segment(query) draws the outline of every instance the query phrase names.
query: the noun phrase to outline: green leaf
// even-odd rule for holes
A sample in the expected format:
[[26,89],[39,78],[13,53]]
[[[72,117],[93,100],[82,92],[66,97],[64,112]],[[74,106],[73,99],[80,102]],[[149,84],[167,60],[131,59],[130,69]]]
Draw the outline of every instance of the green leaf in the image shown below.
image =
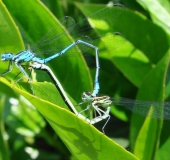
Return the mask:
[[158,0],[158,1],[170,14],[170,5],[169,0]]
[[[127,159],[131,160],[136,159],[132,154],[114,142],[102,133],[97,130],[96,128],[91,125],[80,119],[74,114],[67,110],[63,108],[61,108],[54,104],[45,100],[36,97],[32,95],[31,95],[15,86],[13,89],[28,99],[38,110],[43,116],[48,121],[55,131],[60,137],[65,144],[73,155],[78,159],[112,159]],[[8,87],[12,87],[12,86],[8,81],[3,78],[0,79],[1,82],[6,84]]]
[[[151,17],[153,21],[154,22],[163,28],[166,32],[170,34],[170,15],[166,9],[166,8],[163,7],[161,3],[157,0],[156,1],[148,0],[138,0],[138,4],[139,2],[145,9],[146,10],[149,12]],[[166,3],[169,4],[169,2]]]
[[22,50],[23,48],[23,44],[21,36],[18,29],[8,11],[4,4],[0,0],[0,22],[1,20],[0,33],[1,37],[0,42],[0,46],[1,52],[10,50],[10,51],[15,53],[19,50]]
[[[156,154],[156,155],[155,159],[158,160],[163,160],[161,159],[168,160],[169,157],[166,155],[169,155],[169,149],[170,141],[169,134],[167,137],[166,135],[166,139],[162,137],[164,137],[165,137],[165,135],[164,133],[163,136],[161,136],[160,143],[160,147]],[[168,126],[169,129],[169,123],[167,126],[166,124],[166,127],[163,127],[163,131],[164,129],[165,131],[166,129],[168,133],[170,131],[168,130],[170,129],[167,130],[167,129]]]
[[[134,150],[135,155],[140,159],[152,159],[154,158],[157,151],[163,122],[164,121],[160,120],[153,119],[147,118],[145,119],[144,117],[137,115],[133,114],[131,122],[131,133],[130,137],[131,137],[132,150]],[[165,87],[167,75],[167,72],[169,65],[170,50],[160,61],[156,66],[146,77],[142,84],[140,89],[138,93],[137,99],[143,100],[147,100],[152,101],[152,100],[157,101],[164,101],[165,95]]]
[[[134,85],[138,87],[141,85],[142,81],[147,74],[167,51],[169,47],[168,39],[166,33],[159,27],[153,23],[148,20],[140,14],[136,12],[125,9],[124,13],[117,18],[118,19],[113,19],[114,27],[111,31],[116,32],[114,31],[121,32],[126,38],[128,41],[117,49],[113,50],[111,49],[112,45],[108,46],[107,44],[107,40],[103,40],[104,44],[106,44],[107,49],[104,54],[99,51],[100,57],[106,58],[110,60],[111,59],[113,64],[123,73],[125,77],[131,81]],[[91,14],[95,11],[100,9],[105,6],[99,5],[91,5],[76,3],[76,6],[87,16]],[[97,18],[104,20],[106,15],[101,16]],[[111,52],[107,52],[107,50],[110,51]],[[114,46],[114,40],[113,43]]]
[[42,1],[45,5],[46,6],[47,6],[50,10],[57,18],[61,18],[64,17],[62,8],[61,3],[61,1],[55,0],[42,0]]
[[[5,52],[10,52],[17,53],[15,52],[23,50],[24,47],[22,39],[18,29],[4,4],[0,0],[0,23],[1,21],[0,30],[0,36],[1,34],[0,43],[0,54],[4,53]],[[7,70],[8,64],[7,62],[5,63],[1,61],[0,62],[0,73],[1,73]],[[13,76],[16,75],[16,71],[14,69]],[[10,74],[9,77],[11,77]]]

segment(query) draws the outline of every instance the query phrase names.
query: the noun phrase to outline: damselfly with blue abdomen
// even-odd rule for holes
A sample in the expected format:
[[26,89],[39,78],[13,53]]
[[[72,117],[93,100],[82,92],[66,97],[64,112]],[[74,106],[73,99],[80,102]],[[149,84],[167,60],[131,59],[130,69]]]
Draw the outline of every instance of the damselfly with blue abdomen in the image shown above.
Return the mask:
[[[2,54],[1,61],[9,61],[9,65],[6,71],[1,74],[2,76],[12,71],[12,63],[19,69],[22,74],[28,78],[28,80],[31,80],[29,76],[23,68],[22,64],[26,62],[36,62],[41,64],[45,64],[50,61],[60,56],[65,55],[73,55],[79,53],[71,50],[76,47],[74,46],[78,46],[80,50],[84,53],[91,49],[95,51],[96,68],[96,72],[94,82],[94,87],[92,95],[96,96],[98,93],[100,88],[99,85],[99,68],[100,70],[99,57],[98,52],[100,48],[98,45],[99,40],[107,42],[103,45],[111,46],[111,51],[119,47],[124,44],[125,40],[124,36],[121,33],[112,31],[114,20],[118,18],[124,11],[124,7],[119,4],[114,4],[116,5],[106,7],[96,12],[87,18],[76,24],[72,18],[67,16],[63,18],[60,22],[65,27],[59,31],[55,26],[43,37],[33,45],[31,46],[29,50],[25,50],[18,53],[17,54],[7,53]],[[41,58],[37,56],[41,53],[46,54],[51,56],[45,58]],[[68,35],[70,35],[75,39],[71,41]],[[104,16],[104,20],[99,18]],[[22,77],[16,81],[14,82],[18,82]],[[60,44],[60,40],[63,39]],[[100,34],[100,36],[96,35]]]

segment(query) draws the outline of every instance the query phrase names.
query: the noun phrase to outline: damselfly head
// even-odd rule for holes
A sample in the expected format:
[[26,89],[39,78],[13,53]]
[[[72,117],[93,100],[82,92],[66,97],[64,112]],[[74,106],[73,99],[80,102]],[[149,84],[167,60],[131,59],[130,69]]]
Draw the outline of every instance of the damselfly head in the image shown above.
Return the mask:
[[83,92],[82,96],[82,100],[85,102],[91,101],[94,97],[91,93],[86,91],[87,92]]
[[3,55],[2,53],[1,60],[4,61],[11,60],[13,56],[13,54],[11,53],[4,53]]

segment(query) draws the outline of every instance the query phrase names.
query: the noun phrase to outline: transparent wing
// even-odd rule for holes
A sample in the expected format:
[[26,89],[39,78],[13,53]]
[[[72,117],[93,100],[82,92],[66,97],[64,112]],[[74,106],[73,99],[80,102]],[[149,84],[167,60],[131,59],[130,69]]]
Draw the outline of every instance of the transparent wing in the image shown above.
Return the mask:
[[122,98],[112,98],[112,104],[117,105],[115,106],[120,106],[124,107],[132,112],[133,112],[140,115],[147,116],[154,118],[161,119],[170,119],[170,102],[165,102],[147,101],[135,100],[124,98],[120,97]]
[[[60,22],[62,25],[61,29],[59,29],[55,26],[41,39],[32,46],[31,49],[35,54],[43,53],[44,54],[53,54],[61,52],[62,50],[66,48],[72,43],[70,37],[68,37],[68,33],[72,38],[73,36],[74,41],[78,40],[82,40],[93,45],[98,46],[98,45],[101,41],[106,42],[108,42],[103,45],[107,48],[107,46],[113,50],[119,47],[124,44],[126,40],[125,38],[121,33],[117,32],[113,32],[114,24],[114,20],[116,20],[124,11],[124,7],[121,5],[115,5],[111,7],[106,7],[96,12],[87,18],[76,24],[75,23],[74,19],[71,19],[73,18],[67,16],[61,19]],[[88,51],[89,49],[88,47],[81,44],[77,47],[84,53]],[[75,53],[75,49],[71,49],[68,53],[71,54]],[[99,17],[103,17],[104,15],[105,19],[103,20],[99,20]],[[67,31],[63,30],[65,28]],[[103,50],[103,46],[101,47]],[[99,35],[101,36],[96,36]]]
[[[58,44],[60,44],[58,40],[62,38],[64,35],[65,37],[67,33],[65,31],[63,27],[62,28],[55,26],[53,26],[43,37],[34,44],[31,46],[31,50],[36,54],[38,54],[38,52],[42,53],[47,54],[47,52],[51,53],[53,52],[54,54],[54,50],[53,46],[52,48],[50,47],[56,44],[57,44],[57,46],[61,46]],[[65,27],[68,31],[73,29],[75,25],[75,22],[73,18],[66,16],[67,17],[63,17],[60,21],[61,25]],[[61,49],[61,47],[58,48]],[[55,48],[57,49],[56,46]]]

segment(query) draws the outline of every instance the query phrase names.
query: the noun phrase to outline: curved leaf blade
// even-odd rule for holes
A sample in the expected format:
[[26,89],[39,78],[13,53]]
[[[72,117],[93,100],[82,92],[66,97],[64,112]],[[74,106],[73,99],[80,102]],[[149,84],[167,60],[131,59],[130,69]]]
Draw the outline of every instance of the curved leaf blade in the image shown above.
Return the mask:
[[[110,159],[127,159],[131,160],[136,159],[132,154],[114,142],[102,133],[100,132],[91,125],[80,119],[74,114],[63,108],[61,108],[56,105],[52,103],[36,97],[32,95],[31,95],[15,86],[13,89],[28,99],[38,110],[43,116],[48,121],[55,131],[60,137],[74,156],[78,159],[97,159]],[[9,88],[13,86],[7,81],[3,78],[0,79],[1,82],[6,84]]]

